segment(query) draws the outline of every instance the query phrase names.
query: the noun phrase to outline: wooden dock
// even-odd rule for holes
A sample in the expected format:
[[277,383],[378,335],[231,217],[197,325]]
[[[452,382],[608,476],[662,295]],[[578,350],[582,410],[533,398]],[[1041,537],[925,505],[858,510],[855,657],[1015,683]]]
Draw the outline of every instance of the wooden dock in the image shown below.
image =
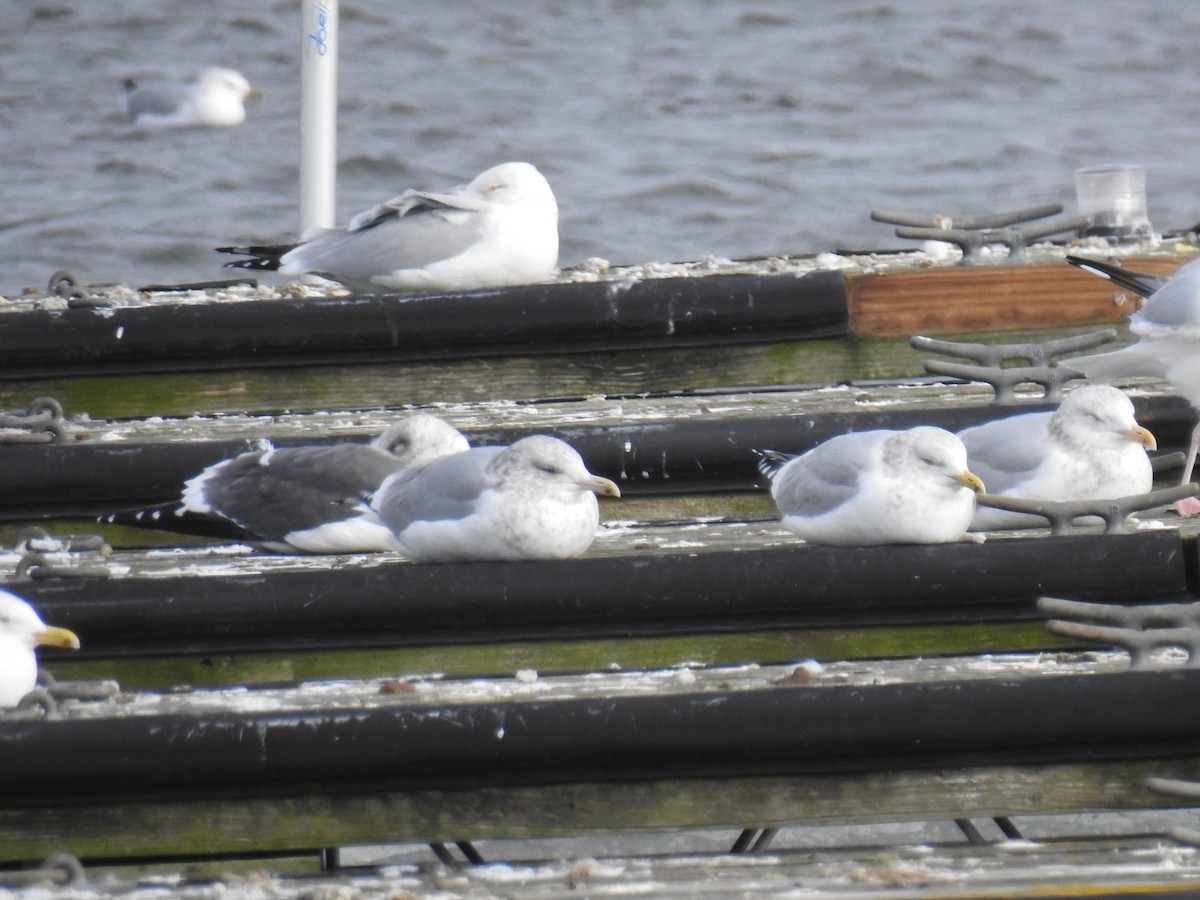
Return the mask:
[[[106,553],[0,550],[0,582],[83,639],[78,654],[44,652],[45,668],[65,681],[117,680],[121,690],[107,699],[68,699],[48,715],[0,715],[0,880],[65,848],[103,876],[112,895],[133,896],[165,868],[179,897],[213,886],[210,864],[270,867],[275,873],[222,877],[218,890],[268,890],[279,896],[607,896],[969,896],[1181,894],[1200,886],[1200,857],[1153,815],[1186,821],[1196,799],[1156,791],[1153,779],[1200,781],[1198,671],[1179,649],[1163,651],[1152,668],[1132,668],[1127,654],[1048,632],[1039,596],[1139,605],[1194,601],[1200,591],[1195,525],[1155,508],[1131,534],[1020,532],[950,545],[837,548],[805,545],[781,528],[757,471],[757,449],[799,452],[843,431],[931,423],[954,429],[1045,404],[1028,394],[1019,410],[997,407],[984,387],[925,377],[907,333],[1025,336],[1085,331],[1124,315],[1108,284],[1049,257],[1024,266],[935,267],[878,259],[814,273],[811,261],[761,261],[744,272],[709,266],[673,280],[629,275],[456,298],[134,299],[114,308],[0,310],[0,408],[52,393],[67,405],[61,442],[0,445],[0,547],[32,523],[54,532],[97,531],[110,543]],[[582,560],[420,566],[388,554],[286,557],[160,533],[97,528],[94,514],[173,498],[185,477],[266,437],[280,445],[366,438],[415,407],[437,413],[484,445],[539,431],[566,438],[625,495],[602,505],[603,529]],[[807,829],[956,821],[960,839],[914,845],[873,839],[825,851],[807,846]],[[1137,414],[1167,452],[1185,446],[1195,412],[1161,384],[1134,391]],[[422,861],[343,868],[338,849],[366,844],[433,845]],[[1043,827],[1051,817],[1150,815],[1147,829],[1104,836]],[[641,851],[530,858],[556,841],[596,842],[627,835]],[[652,851],[666,836],[728,834],[728,849]],[[1179,252],[1126,260],[1131,269],[1168,272],[1187,258]],[[480,865],[474,847],[525,846]]]

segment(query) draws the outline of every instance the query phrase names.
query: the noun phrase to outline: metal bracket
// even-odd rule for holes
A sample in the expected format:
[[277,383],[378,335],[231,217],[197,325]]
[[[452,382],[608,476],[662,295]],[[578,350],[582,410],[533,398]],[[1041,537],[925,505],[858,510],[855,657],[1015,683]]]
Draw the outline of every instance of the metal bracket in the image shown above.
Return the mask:
[[25,412],[0,413],[0,443],[65,443],[67,438],[62,406],[57,400],[51,397],[39,397],[30,402]]
[[48,284],[49,293],[66,299],[68,308],[107,308],[115,305],[112,299],[100,294],[95,294],[90,287],[81,284],[74,274],[68,270],[58,270],[51,277]]
[[64,707],[65,701],[92,702],[109,701],[121,693],[118,682],[111,680],[81,681],[58,681],[47,671],[39,667],[36,687],[25,695],[14,708],[0,710],[0,721],[24,721],[42,719],[54,719],[69,715],[69,707]]
[[[1115,340],[1117,335],[1113,328],[1041,342],[988,344],[946,341],[915,334],[910,339],[910,346],[919,351],[933,352],[974,361],[974,366],[938,360],[924,360],[924,367],[929,374],[944,375],[990,384],[995,392],[994,403],[998,405],[1014,405],[1017,401],[1015,390],[1018,385],[1029,383],[1042,386],[1045,401],[1061,401],[1066,382],[1082,377],[1079,373],[1057,365],[1056,358],[1082,350],[1088,350]],[[1004,366],[1005,361],[1022,360],[1030,364],[1025,366]]]
[[59,680],[46,670],[38,668],[38,683],[45,692],[58,703],[69,700],[85,702],[93,702],[110,700],[120,694],[120,686],[115,680],[105,679],[90,681],[70,680],[72,681]]
[[[102,561],[112,554],[112,547],[100,535],[75,535],[58,538],[52,536],[44,529],[34,526],[18,532],[15,550],[23,555],[16,565],[14,575],[17,580],[60,578],[75,578],[108,577],[112,574],[108,565]],[[67,565],[55,559],[55,554],[67,554]]]
[[[1200,801],[1200,783],[1156,777],[1149,777],[1146,782],[1146,787],[1153,792],[1189,801]],[[1178,826],[1172,826],[1167,829],[1168,836],[1181,843],[1200,848],[1200,830]],[[1188,805],[1197,806],[1197,802],[1193,802]]]
[[80,886],[86,882],[85,871],[79,860],[70,853],[54,853],[36,868],[0,871],[0,885],[11,888],[31,887],[41,885],[64,886]]
[[1046,501],[982,494],[977,497],[977,504],[988,507],[1039,516],[1049,520],[1052,534],[1059,535],[1072,533],[1074,519],[1084,516],[1098,516],[1105,520],[1105,534],[1128,534],[1126,520],[1131,513],[1169,504],[1200,493],[1200,485],[1189,483],[1142,494],[1110,499],[1094,499],[1071,501]]
[[968,216],[926,215],[874,209],[870,215],[872,220],[899,226],[894,231],[898,237],[922,240],[933,240],[951,243],[959,247],[963,254],[959,265],[974,265],[982,262],[982,251],[985,246],[1000,244],[1009,248],[1007,263],[1024,262],[1028,245],[1036,240],[1066,231],[1078,231],[1091,223],[1090,216],[1075,216],[1060,218],[1034,225],[1019,224],[1059,214],[1063,211],[1062,205],[1055,203],[990,215]]
[[753,828],[744,828],[731,847],[730,852],[736,854],[750,854],[766,852],[778,832],[778,828],[769,827],[761,829]]
[[1184,667],[1200,669],[1200,602],[1134,605],[1130,606],[1076,601],[1042,596],[1038,601],[1038,610],[1053,617],[1045,625],[1053,634],[1101,644],[1114,645],[1124,649],[1131,655],[1130,667],[1136,669],[1156,669],[1164,667],[1154,662],[1152,655],[1155,650],[1170,648],[1182,649],[1188,654]]
[[[465,858],[465,864],[478,865],[486,862],[470,841],[461,840],[453,842]],[[443,864],[449,866],[458,866],[464,864],[456,859],[444,842],[430,842],[428,846]]]

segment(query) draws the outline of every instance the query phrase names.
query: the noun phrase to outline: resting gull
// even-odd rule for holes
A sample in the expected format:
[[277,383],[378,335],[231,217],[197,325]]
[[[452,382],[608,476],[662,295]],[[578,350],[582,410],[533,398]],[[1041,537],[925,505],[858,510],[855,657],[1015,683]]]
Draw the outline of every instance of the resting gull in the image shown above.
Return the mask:
[[506,446],[484,447],[442,458],[388,477],[370,504],[381,521],[392,531],[396,548],[414,562],[495,561],[572,558],[583,554],[594,540],[599,520],[597,495],[620,497],[618,486],[610,480],[590,473],[578,453],[563,440],[536,434]]
[[156,88],[143,88],[130,78],[123,82],[126,118],[139,125],[161,127],[212,126],[231,126],[241,124],[246,118],[244,100],[260,96],[241,73],[230,68],[211,67],[202,71],[195,81],[184,85],[174,85]]
[[439,418],[423,413],[406,417],[390,426],[370,444],[345,443],[251,451],[213,465],[187,481],[180,501],[172,505],[114,514],[105,521],[246,541],[276,552],[339,553],[387,551],[393,549],[390,534],[363,506],[361,501],[393,473],[441,456],[466,451],[469,446],[464,436]]
[[261,270],[277,270],[284,275],[318,274],[357,288],[426,291],[466,290],[543,282],[555,275],[558,253],[558,209],[552,190],[543,175],[529,162],[508,162],[488,169],[466,185],[439,192],[411,190],[355,216],[344,229],[321,229],[306,234],[298,245],[230,247],[218,248],[218,252],[243,254],[252,258],[230,262],[227,266]]
[[79,640],[73,632],[65,629],[46,625],[30,605],[12,593],[0,589],[0,708],[11,708],[17,706],[21,699],[36,687],[37,673],[36,646],[45,645],[73,649],[79,649]]
[[[1132,402],[1116,387],[1098,384],[1081,386],[1067,394],[1056,411],[1019,414],[966,429],[958,433],[967,449],[970,466],[997,496],[1056,501],[1110,499],[1144,493],[1153,489],[1153,471],[1147,451],[1157,449],[1154,435],[1136,423]],[[1042,517],[980,506],[971,524],[972,530],[1040,527],[1047,523]]]
[[789,458],[767,451],[759,467],[771,479],[771,493],[782,515],[782,525],[802,538],[813,543],[840,545],[872,545],[896,543],[945,543],[962,538],[975,510],[975,494],[984,490],[981,480],[968,469],[966,450],[956,436],[940,428],[922,426],[903,431],[879,430],[839,435],[798,456]]
[[[1118,380],[1135,377],[1153,377],[1167,380],[1194,407],[1200,408],[1200,259],[1186,263],[1167,280],[1126,270],[1118,266],[1077,257],[1068,257],[1068,261],[1111,280],[1115,283],[1148,298],[1143,307],[1129,317],[1130,330],[1139,338],[1136,343],[1113,352],[1065,359],[1059,365],[1100,380]],[[1200,444],[1200,427],[1198,423],[1192,434],[1181,483],[1190,482]],[[1181,514],[1193,515],[1200,511],[1200,502],[1189,498],[1176,505]]]

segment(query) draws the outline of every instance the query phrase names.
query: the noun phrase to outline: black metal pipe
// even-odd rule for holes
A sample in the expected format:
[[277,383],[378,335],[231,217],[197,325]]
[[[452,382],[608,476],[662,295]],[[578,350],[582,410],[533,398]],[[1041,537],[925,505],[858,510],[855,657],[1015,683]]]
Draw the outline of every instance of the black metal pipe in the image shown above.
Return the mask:
[[0,376],[14,380],[68,375],[196,371],[223,368],[293,366],[388,361],[430,361],[514,354],[539,355],[642,348],[663,348],[839,337],[849,332],[845,277],[838,271],[816,271],[806,274],[738,275],[552,284],[436,295],[339,297],[189,304],[167,303],[138,307],[9,313],[0,318]]
[[778,774],[822,774],[985,765],[1143,759],[1200,754],[1200,708],[1193,702],[1200,685],[1200,669],[1151,672],[995,678],[938,682],[699,691],[660,695],[387,706],[371,709],[320,709],[299,713],[202,713],[12,722],[0,729],[0,807],[144,798],[246,796],[514,784]]
[[861,547],[796,546],[726,551],[647,553],[559,561],[415,565],[399,562],[363,567],[229,575],[34,580],[6,585],[33,603],[46,620],[74,631],[82,637],[80,656],[163,655],[192,652],[386,646],[749,631],[777,627],[828,627],[1040,620],[1035,599],[1045,594],[1133,602],[1179,598],[1187,592],[1185,549],[1176,531],[998,540],[980,544]]

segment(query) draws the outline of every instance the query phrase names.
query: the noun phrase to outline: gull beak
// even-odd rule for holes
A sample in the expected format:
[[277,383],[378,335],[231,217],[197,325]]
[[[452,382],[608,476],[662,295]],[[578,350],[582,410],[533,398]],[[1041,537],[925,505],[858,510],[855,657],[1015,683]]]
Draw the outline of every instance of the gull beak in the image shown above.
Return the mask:
[[968,488],[977,494],[983,493],[985,489],[982,480],[976,475],[968,470],[964,470],[962,473],[952,476],[952,480],[960,485]]
[[1153,451],[1157,450],[1157,441],[1153,434],[1146,428],[1139,426],[1134,426],[1133,428],[1120,432],[1121,436],[1133,441],[1141,445],[1148,451]]
[[263,98],[263,94],[256,89],[251,88],[245,95],[245,99],[250,100],[259,100]]
[[71,631],[63,628],[48,626],[41,631],[37,632],[34,636],[38,644],[58,647],[66,649],[80,649],[80,639]]
[[621,495],[619,488],[614,482],[609,479],[592,475],[581,484],[584,488],[598,495],[619,498]]

